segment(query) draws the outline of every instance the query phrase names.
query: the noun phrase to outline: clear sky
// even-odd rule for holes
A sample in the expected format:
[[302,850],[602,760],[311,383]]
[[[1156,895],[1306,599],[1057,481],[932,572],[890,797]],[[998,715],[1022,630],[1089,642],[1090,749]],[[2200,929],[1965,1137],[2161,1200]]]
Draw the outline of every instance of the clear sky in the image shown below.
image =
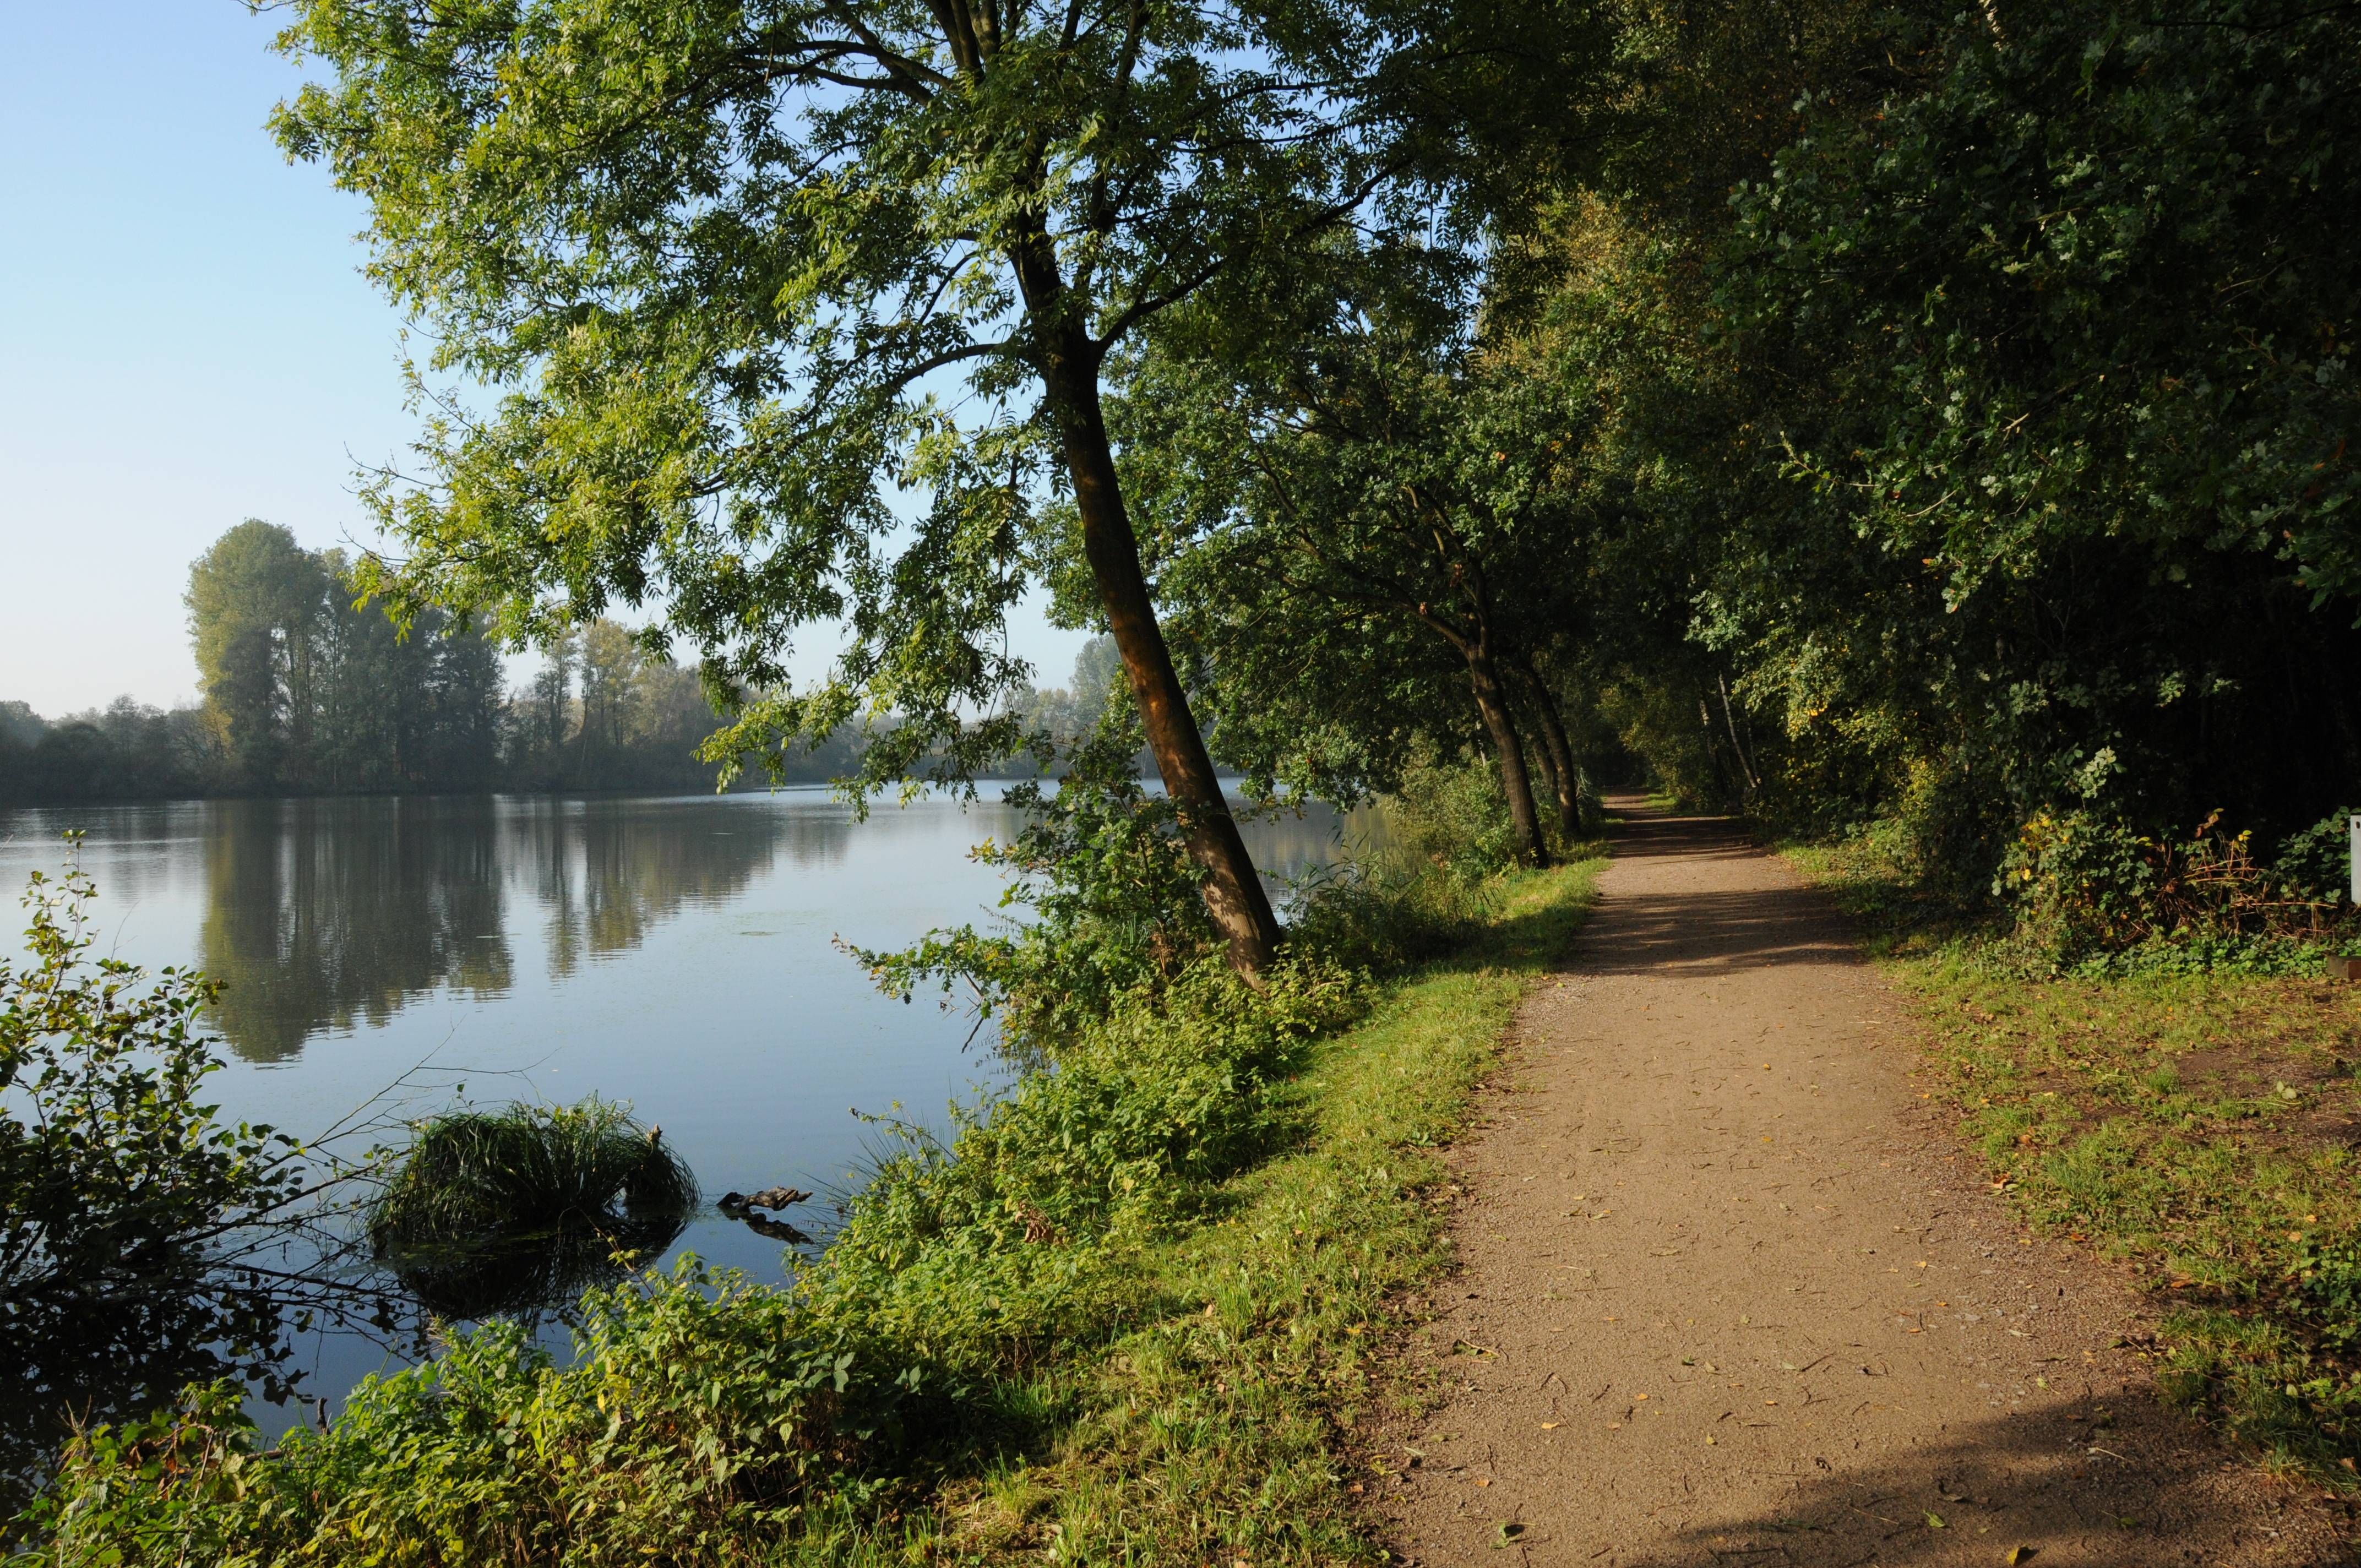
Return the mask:
[[[110,0],[74,5],[0,3],[0,698],[20,698],[52,718],[129,694],[153,704],[194,700],[195,677],[181,600],[189,562],[224,530],[250,516],[286,525],[310,547],[369,539],[354,493],[353,469],[399,454],[413,425],[401,402],[400,319],[360,276],[362,210],[314,165],[288,166],[262,127],[270,107],[302,78],[268,46],[276,24],[233,0]],[[1063,685],[1081,639],[1028,619],[1011,634],[1045,685]]]

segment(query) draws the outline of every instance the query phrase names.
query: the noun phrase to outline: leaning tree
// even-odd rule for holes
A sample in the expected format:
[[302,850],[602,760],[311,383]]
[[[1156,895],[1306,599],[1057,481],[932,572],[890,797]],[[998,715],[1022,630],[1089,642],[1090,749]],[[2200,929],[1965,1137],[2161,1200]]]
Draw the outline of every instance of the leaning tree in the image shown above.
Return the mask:
[[[865,710],[901,719],[872,751],[861,785],[962,781],[1019,740],[1007,698],[1028,673],[1005,648],[1005,617],[1040,567],[1045,512],[1071,513],[1097,596],[1233,963],[1253,973],[1279,936],[1167,651],[1100,403],[1113,349],[1170,307],[1215,288],[1251,295],[1334,225],[1433,225],[1471,181],[1546,174],[1547,147],[1505,145],[1565,125],[1568,91],[1607,56],[1589,8],[1499,0],[300,0],[280,41],[330,78],[281,106],[274,127],[291,155],[331,163],[339,183],[368,200],[373,277],[430,330],[437,345],[417,385],[430,408],[419,469],[370,488],[406,559],[382,565],[372,580],[397,606],[459,605],[486,614],[513,642],[559,635],[619,598],[662,607],[651,637],[686,636],[734,720],[710,743],[717,758],[773,760]],[[829,675],[798,687],[788,677],[794,639],[810,628],[841,638]],[[424,377],[471,378],[488,390],[445,394]]]

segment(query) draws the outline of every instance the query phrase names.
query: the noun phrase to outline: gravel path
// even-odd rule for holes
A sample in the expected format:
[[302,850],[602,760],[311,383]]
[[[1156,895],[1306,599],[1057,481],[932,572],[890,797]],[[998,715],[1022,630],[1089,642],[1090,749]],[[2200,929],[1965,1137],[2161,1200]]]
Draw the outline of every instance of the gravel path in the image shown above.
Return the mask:
[[2139,1321],[2122,1284],[2077,1248],[2026,1241],[1910,1077],[1916,1060],[1902,1013],[1825,900],[1720,821],[1664,817],[1621,799],[1627,828],[1576,959],[1529,1003],[1485,1128],[1459,1148],[1461,1274],[1439,1289],[1413,1354],[1433,1371],[1446,1398],[1429,1417],[1378,1440],[1400,1475],[1378,1490],[1403,1557],[1426,1564],[1982,1564],[2089,1565],[2343,1563],[2344,1510],[2273,1482],[2154,1400],[2146,1361],[2121,1344]]

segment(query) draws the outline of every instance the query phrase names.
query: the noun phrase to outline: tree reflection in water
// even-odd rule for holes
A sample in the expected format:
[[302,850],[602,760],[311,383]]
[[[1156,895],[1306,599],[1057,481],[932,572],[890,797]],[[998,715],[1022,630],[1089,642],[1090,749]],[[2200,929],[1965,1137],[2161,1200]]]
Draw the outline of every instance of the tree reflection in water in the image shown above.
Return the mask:
[[516,981],[509,898],[513,889],[546,913],[552,974],[569,975],[584,961],[631,950],[686,904],[723,902],[742,891],[785,844],[801,860],[841,857],[850,816],[734,809],[726,802],[514,799],[502,797],[385,797],[360,799],[215,802],[205,806],[206,890],[198,963],[227,986],[214,1020],[240,1058],[263,1063],[290,1060],[314,1034],[384,1023],[406,1005],[447,988],[481,999],[503,995]]
[[749,811],[724,802],[683,803],[627,799],[519,800],[507,809],[504,856],[549,916],[549,968],[554,976],[571,975],[584,963],[632,950],[643,942],[652,929],[687,905],[722,905],[734,897],[783,850],[798,865],[841,861],[854,823],[850,807]]

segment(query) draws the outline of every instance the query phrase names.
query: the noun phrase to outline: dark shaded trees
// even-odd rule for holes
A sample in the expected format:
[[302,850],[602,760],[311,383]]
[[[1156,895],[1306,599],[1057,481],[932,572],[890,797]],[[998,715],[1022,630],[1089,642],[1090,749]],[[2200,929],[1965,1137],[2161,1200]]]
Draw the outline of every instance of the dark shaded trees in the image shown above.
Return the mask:
[[1899,6],[1795,13],[1717,5],[1633,10],[1633,89],[1587,182],[1501,214],[1488,291],[1496,330],[1587,389],[1581,465],[1625,486],[1563,602],[1546,663],[1583,713],[1611,726],[1681,790],[1812,830],[1898,817],[1927,867],[1980,889],[2028,818],[2082,811],[2145,833],[2187,828],[2215,809],[2269,841],[2334,808],[2361,768],[2361,702],[2344,675],[2361,654],[2351,569],[2353,385],[2348,362],[2361,271],[2323,214],[2356,194],[2352,14],[2208,0],[2154,14],[2104,2],[2033,8]]
[[[1224,752],[1266,783],[1281,778],[1342,799],[1389,787],[1418,745],[1474,731],[1494,759],[1522,860],[1546,862],[1550,830],[1575,831],[1578,774],[1554,692],[1536,657],[1585,571],[1585,534],[1600,499],[1574,463],[1589,417],[1570,381],[1542,375],[1469,329],[1473,303],[1452,299],[1451,269],[1332,250],[1316,269],[1340,286],[1292,322],[1255,321],[1256,347],[1237,353],[1235,323],[1178,319],[1145,357],[1120,428],[1172,554],[1164,579],[1202,659]],[[1533,785],[1536,770],[1546,782],[1549,826]]]
[[380,607],[358,601],[343,553],[304,551],[286,529],[251,520],[225,532],[192,567],[187,602],[208,723],[216,740],[219,761],[214,786],[236,793],[335,793],[489,787],[497,767],[501,674],[496,652],[487,640],[437,609],[398,628]]
[[317,670],[329,580],[319,559],[299,546],[289,530],[250,519],[225,532],[192,565],[186,602],[205,712],[219,740],[228,780],[236,787],[259,789],[301,777],[312,763],[312,725],[318,710]]

